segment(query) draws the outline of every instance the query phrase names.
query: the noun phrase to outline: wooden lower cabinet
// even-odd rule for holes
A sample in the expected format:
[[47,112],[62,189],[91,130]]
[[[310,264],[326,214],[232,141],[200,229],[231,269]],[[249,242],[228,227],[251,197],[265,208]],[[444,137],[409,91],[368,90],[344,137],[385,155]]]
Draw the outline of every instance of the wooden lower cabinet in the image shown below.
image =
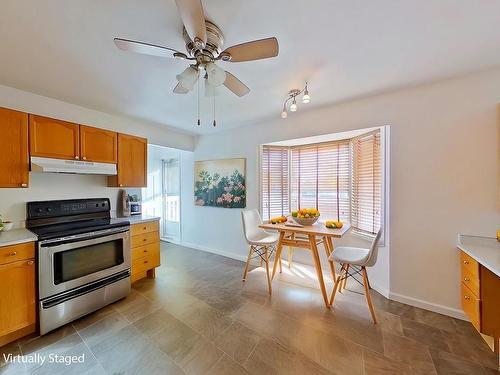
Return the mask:
[[500,278],[488,269],[479,263],[463,251],[460,251],[461,275],[461,298],[462,308],[474,326],[480,333],[493,339],[495,352],[499,356],[500,324]]
[[132,283],[138,280],[146,277],[151,278],[155,278],[155,268],[160,266],[160,248],[159,225],[159,221],[150,222],[131,225],[131,279]]
[[34,242],[12,246],[0,247],[0,346],[4,345],[19,338],[34,332],[36,328],[35,275]]

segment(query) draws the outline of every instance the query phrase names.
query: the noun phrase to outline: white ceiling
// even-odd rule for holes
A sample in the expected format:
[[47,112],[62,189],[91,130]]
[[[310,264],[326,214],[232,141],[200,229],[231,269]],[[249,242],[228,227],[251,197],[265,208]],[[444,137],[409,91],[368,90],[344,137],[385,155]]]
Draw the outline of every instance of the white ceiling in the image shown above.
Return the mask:
[[185,68],[186,62],[123,52],[114,46],[113,37],[118,36],[167,46],[184,51],[180,23],[174,0],[2,0],[0,7],[0,84],[6,85],[106,112],[122,114],[180,128],[193,133],[209,133],[279,116],[283,100],[290,89],[299,88],[308,80],[312,100],[308,108],[459,74],[500,63],[500,0],[441,0],[437,1],[381,0],[376,1],[356,0],[259,0],[243,1],[203,0],[207,18],[214,20],[225,33],[226,46],[275,35],[280,43],[280,55],[274,59],[243,63],[219,63],[253,89],[247,97],[239,98],[224,90],[216,99],[218,129],[211,127],[212,113],[210,100],[202,98],[202,128],[196,126],[196,95],[179,96],[171,92],[176,83],[175,76]]

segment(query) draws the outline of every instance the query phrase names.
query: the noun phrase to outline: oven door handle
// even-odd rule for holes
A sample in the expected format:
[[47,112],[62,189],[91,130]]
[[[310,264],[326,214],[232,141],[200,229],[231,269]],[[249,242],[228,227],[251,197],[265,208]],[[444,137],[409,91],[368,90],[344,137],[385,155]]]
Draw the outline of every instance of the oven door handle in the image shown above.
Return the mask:
[[56,241],[47,243],[42,242],[38,245],[42,248],[48,249],[52,253],[74,249],[77,249],[81,247],[89,246],[116,240],[129,238],[130,235],[128,230],[123,230],[119,232],[108,233],[104,233],[98,234],[97,232],[93,235],[88,236],[84,237],[74,238],[61,239],[60,241]]
[[[101,238],[111,237],[112,235],[117,234],[129,232],[129,227],[125,227],[127,228],[109,229],[95,232],[79,234],[72,236],[57,238],[39,242],[39,247],[54,247],[58,246],[77,242],[81,242],[94,239]],[[92,242],[99,243],[94,241]]]

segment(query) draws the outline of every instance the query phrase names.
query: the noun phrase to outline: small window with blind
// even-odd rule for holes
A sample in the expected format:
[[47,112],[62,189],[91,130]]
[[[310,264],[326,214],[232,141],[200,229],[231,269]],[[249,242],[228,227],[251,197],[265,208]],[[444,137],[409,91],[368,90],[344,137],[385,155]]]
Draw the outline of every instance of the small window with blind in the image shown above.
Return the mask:
[[277,145],[263,145],[261,149],[261,210],[264,221],[273,217],[285,215],[301,208],[317,208],[321,213],[322,220],[339,220],[350,223],[353,231],[368,235],[377,234],[382,221],[382,183],[380,129],[345,139],[327,140],[320,142],[300,144],[296,139],[287,146],[285,141]]

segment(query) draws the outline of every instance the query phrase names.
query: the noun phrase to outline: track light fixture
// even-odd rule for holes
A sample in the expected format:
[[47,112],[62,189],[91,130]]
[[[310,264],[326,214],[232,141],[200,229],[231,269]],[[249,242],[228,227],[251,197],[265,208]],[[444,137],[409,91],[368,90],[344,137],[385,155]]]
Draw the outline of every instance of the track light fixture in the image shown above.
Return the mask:
[[[302,90],[296,89],[289,91],[288,95],[283,104],[283,109],[281,114],[281,118],[286,119],[288,116],[287,109],[287,105],[290,112],[297,112],[297,104],[296,99],[299,95],[303,94],[302,103],[306,104],[310,102],[310,97],[308,89],[308,85],[306,81],[305,87]],[[292,103],[288,106],[289,101]]]

